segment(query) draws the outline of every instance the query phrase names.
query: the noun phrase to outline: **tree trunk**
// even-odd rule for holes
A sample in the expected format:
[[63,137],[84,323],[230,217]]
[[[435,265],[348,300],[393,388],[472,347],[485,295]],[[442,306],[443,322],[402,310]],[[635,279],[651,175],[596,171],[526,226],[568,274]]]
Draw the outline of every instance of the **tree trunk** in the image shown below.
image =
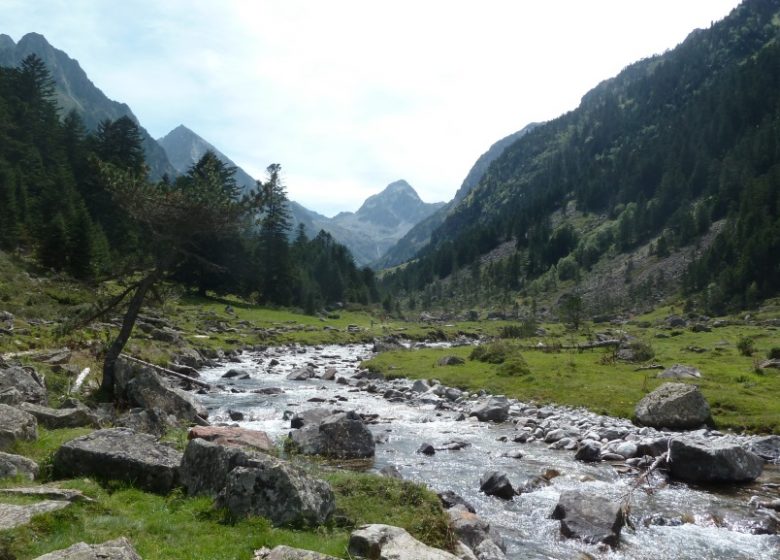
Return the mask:
[[103,376],[101,386],[101,392],[113,399],[114,398],[115,370],[116,362],[130,336],[146,295],[150,288],[160,279],[162,272],[158,267],[139,282],[129,304],[123,319],[122,325],[119,333],[110,346],[106,354],[103,365]]

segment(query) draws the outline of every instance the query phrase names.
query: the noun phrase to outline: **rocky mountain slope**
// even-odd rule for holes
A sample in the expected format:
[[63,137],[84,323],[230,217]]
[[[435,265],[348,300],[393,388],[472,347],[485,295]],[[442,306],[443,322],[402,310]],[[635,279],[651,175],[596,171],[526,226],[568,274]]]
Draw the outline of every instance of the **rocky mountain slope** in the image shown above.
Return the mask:
[[77,61],[71,58],[64,52],[51,46],[43,35],[36,33],[28,33],[16,43],[8,35],[0,35],[0,66],[17,66],[27,55],[36,54],[46,65],[55,81],[56,101],[64,115],[73,110],[79,114],[88,130],[95,130],[100,122],[106,119],[115,120],[126,115],[139,125],[147,163],[150,168],[150,176],[154,179],[159,179],[165,174],[175,177],[176,171],[169,161],[164,151],[142,126],[128,105],[109,99],[88,77]]
[[[750,305],[780,292],[780,269],[773,265],[780,250],[780,210],[776,178],[780,175],[780,150],[776,139],[780,121],[780,0],[746,0],[723,20],[704,30],[695,30],[676,49],[634,63],[585,94],[578,108],[539,126],[511,144],[494,160],[475,188],[454,207],[431,236],[432,241],[415,262],[388,278],[387,286],[433,286],[458,271],[471,271],[469,275],[506,300],[513,293],[534,295],[576,291],[600,270],[624,268],[624,284],[631,284],[637,264],[641,266],[671,258],[684,264],[674,283],[662,275],[643,286],[633,286],[631,301],[639,301],[658,284],[669,283],[667,293],[682,287],[711,314]],[[507,242],[515,249],[499,259],[484,259]],[[676,257],[699,245],[702,249],[690,262]],[[633,263],[625,257],[643,253],[645,262]],[[714,236],[714,223],[723,228]]]

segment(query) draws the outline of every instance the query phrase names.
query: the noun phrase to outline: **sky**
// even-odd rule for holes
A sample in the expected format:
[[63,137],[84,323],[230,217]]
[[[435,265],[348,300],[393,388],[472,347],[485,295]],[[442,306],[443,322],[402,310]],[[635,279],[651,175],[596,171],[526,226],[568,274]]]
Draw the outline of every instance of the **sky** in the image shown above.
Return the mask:
[[584,93],[633,62],[675,47],[694,29],[708,27],[738,5],[738,0],[396,0],[384,2],[365,0],[0,0],[0,31],[17,41],[27,32],[43,33],[51,44],[77,60],[90,78],[108,97],[127,103],[151,135],[158,139],[181,123],[196,132],[256,178],[263,178],[268,164],[281,163],[289,198],[326,215],[356,210],[363,200],[397,179],[406,179],[426,202],[450,201],[476,159],[496,141],[531,122],[547,121],[577,107]]

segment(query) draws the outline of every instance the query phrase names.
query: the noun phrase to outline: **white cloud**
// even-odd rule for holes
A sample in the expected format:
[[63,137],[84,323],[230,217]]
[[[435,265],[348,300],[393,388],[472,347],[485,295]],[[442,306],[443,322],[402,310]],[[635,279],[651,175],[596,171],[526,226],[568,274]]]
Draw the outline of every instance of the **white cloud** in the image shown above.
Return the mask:
[[52,44],[78,59],[91,78],[110,97],[127,102],[154,136],[161,136],[180,123],[186,124],[256,176],[271,162],[283,163],[291,198],[327,214],[358,207],[362,200],[396,178],[406,178],[427,201],[450,199],[476,158],[497,140],[532,121],[547,120],[576,107],[583,93],[631,62],[675,46],[692,30],[724,16],[738,0],[665,0],[585,2],[574,0],[464,2],[451,0],[376,2],[332,0],[328,2],[279,1],[129,0],[122,2],[43,0],[35,2],[4,0],[0,8],[3,31],[17,39],[27,31],[43,32]]

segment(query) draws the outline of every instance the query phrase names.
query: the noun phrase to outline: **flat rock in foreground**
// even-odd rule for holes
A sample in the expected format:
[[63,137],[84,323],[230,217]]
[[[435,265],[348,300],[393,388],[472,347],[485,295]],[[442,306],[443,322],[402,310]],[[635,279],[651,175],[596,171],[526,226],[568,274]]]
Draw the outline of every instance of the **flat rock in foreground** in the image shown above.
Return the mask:
[[682,481],[697,483],[709,483],[748,482],[756,479],[762,473],[764,461],[761,457],[746,450],[736,443],[701,442],[690,439],[672,439],[670,446],[670,453],[669,470],[672,477]]
[[182,454],[171,447],[159,444],[153,436],[146,434],[140,434],[126,428],[111,428],[97,431],[70,441],[61,446],[54,456],[54,473],[60,477],[93,476],[98,479],[124,481],[146,490],[163,493],[169,492],[177,483]]
[[427,546],[413,537],[405,530],[401,528],[382,524],[372,524],[363,526],[351,533],[347,552],[354,557],[375,560],[458,560],[457,556],[448,552]]
[[33,560],[142,560],[141,556],[137,553],[125,537],[100,544],[93,545],[89,545],[83,542],[77,543],[66,549],[52,552],[38,557]]
[[0,530],[11,529],[29,523],[33,516],[58,510],[67,507],[71,503],[66,501],[58,501],[48,500],[32,504],[20,505],[0,503]]
[[339,560],[334,557],[317,552],[294,548],[280,544],[273,549],[263,548],[255,551],[252,560]]

